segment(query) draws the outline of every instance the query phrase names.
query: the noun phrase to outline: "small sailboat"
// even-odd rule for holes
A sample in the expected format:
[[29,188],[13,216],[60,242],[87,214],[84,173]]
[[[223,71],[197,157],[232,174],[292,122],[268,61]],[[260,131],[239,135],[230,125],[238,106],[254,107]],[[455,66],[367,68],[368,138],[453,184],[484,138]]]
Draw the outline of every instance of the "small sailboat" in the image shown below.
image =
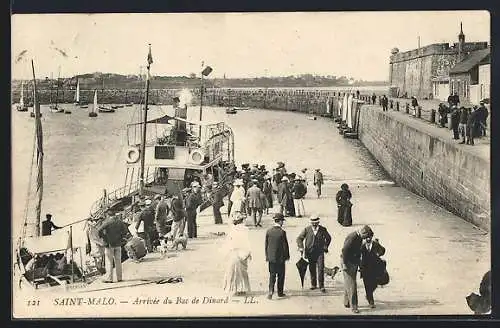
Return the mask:
[[20,103],[17,106],[17,111],[24,112],[28,111],[28,107],[25,105],[24,98],[24,82],[22,82],[21,87]]
[[80,105],[80,84],[78,79],[77,78],[77,83],[75,95],[75,100],[74,105]]
[[55,104],[50,105],[49,108],[51,112],[56,113],[64,113],[64,109],[59,107],[58,105],[59,89],[59,84],[60,84],[59,80],[59,76],[58,75],[57,82],[56,95]]
[[80,83],[77,77],[77,85],[75,95],[75,100],[74,104],[75,106],[79,106],[80,108],[84,109],[88,108],[88,103],[80,101]]
[[92,111],[89,112],[89,117],[96,117],[98,116],[97,111],[98,106],[97,97],[97,90],[95,90],[94,96],[94,100],[93,104]]

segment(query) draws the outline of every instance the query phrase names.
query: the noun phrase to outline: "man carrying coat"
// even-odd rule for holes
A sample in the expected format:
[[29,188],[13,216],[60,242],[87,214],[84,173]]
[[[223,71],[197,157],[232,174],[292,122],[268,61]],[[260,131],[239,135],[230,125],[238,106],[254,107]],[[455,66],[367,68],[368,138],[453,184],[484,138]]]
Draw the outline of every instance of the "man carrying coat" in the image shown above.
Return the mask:
[[326,228],[320,225],[320,219],[316,214],[310,217],[311,225],[307,227],[301,232],[297,238],[297,243],[299,250],[309,262],[309,268],[311,279],[311,290],[317,289],[317,282],[319,282],[319,288],[324,294],[326,291],[324,287],[324,254],[328,252],[328,248],[331,242],[331,237]]
[[344,296],[344,306],[347,308],[351,307],[353,313],[359,313],[358,306],[357,287],[356,278],[361,256],[361,249],[363,240],[373,236],[373,232],[369,226],[365,225],[360,229],[350,233],[346,238],[342,249],[341,258],[342,270],[344,278],[344,287],[345,291]]
[[274,288],[277,275],[277,285],[278,297],[282,297],[286,296],[283,291],[284,290],[285,272],[285,262],[290,259],[289,252],[289,248],[286,233],[282,228],[284,217],[281,213],[276,213],[274,216],[275,223],[273,227],[269,228],[266,233],[265,242],[265,248],[266,260],[268,263],[270,276],[269,277],[269,292],[267,298],[271,299],[274,292]]

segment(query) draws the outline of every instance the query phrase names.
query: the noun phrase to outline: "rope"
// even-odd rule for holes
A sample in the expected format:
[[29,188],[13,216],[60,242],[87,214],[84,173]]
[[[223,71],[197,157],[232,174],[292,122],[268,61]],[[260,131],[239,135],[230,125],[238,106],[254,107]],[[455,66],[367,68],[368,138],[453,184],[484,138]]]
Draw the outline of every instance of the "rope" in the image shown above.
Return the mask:
[[62,226],[59,228],[63,228],[74,225],[81,222],[88,221],[88,218],[84,219],[78,220]]

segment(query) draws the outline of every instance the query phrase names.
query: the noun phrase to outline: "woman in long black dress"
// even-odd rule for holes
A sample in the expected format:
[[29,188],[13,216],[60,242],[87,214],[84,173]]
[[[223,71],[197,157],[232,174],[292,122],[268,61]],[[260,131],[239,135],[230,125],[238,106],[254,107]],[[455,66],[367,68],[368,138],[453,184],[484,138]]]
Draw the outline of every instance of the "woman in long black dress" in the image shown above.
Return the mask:
[[292,217],[296,217],[295,205],[293,199],[292,192],[293,194],[293,189],[294,179],[295,179],[293,174],[289,175],[289,177],[291,182],[288,186],[289,190],[289,194],[288,192],[289,197],[287,198],[286,207],[286,211],[288,216]]
[[337,192],[336,196],[336,200],[338,208],[338,217],[337,221],[343,226],[352,226],[352,214],[351,210],[352,204],[350,200],[352,197],[352,195],[348,185],[344,183],[341,186],[341,190]]

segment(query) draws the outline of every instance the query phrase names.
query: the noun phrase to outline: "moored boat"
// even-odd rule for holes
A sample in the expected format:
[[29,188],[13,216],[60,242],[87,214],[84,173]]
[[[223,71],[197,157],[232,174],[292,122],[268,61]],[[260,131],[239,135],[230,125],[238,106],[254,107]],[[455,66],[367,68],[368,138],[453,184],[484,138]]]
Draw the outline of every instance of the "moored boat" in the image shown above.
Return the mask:
[[99,106],[98,109],[99,112],[102,113],[114,113],[115,111],[115,109],[109,107],[103,106]]
[[234,136],[230,127],[223,122],[191,121],[186,119],[187,107],[179,109],[174,116],[166,115],[148,120],[148,110],[149,78],[146,84],[146,91],[145,104],[137,109],[142,111],[142,121],[133,123],[127,125],[127,135],[128,149],[126,155],[126,174],[124,186],[112,192],[106,192],[91,208],[90,217],[97,217],[107,210],[111,209],[122,213],[122,217],[128,217],[132,207],[141,197],[162,194],[167,190],[171,194],[177,194],[182,199],[182,190],[196,178],[201,178],[205,173],[211,174],[218,183],[217,189],[206,190],[203,194],[204,198],[200,210],[207,208],[212,202],[211,192],[220,190],[223,195],[227,195],[232,178],[231,174],[234,169]]
[[[40,110],[37,93],[34,65],[32,60],[34,96],[35,136],[32,156],[36,158],[36,163],[29,174],[36,177],[35,186],[29,186],[26,211],[23,222],[21,235],[16,246],[14,269],[14,275],[19,288],[41,289],[46,286],[49,290],[53,287],[61,287],[67,290],[70,285],[85,282],[85,273],[83,269],[81,248],[73,246],[71,225],[67,234],[61,233],[45,236],[40,236],[40,226],[41,206],[43,198],[43,160],[44,156],[43,145],[43,134]],[[35,191],[34,213],[30,212],[28,207],[32,187]],[[81,260],[78,264],[77,257]]]
[[98,115],[97,113],[98,105],[97,90],[95,90],[94,95],[94,99],[92,109],[89,113],[89,117],[97,117]]
[[21,89],[20,102],[16,107],[17,111],[24,112],[28,111],[28,106],[26,106],[24,99],[24,82],[22,82],[21,85]]
[[231,108],[226,108],[226,114],[236,114],[237,112],[235,108],[229,107]]

